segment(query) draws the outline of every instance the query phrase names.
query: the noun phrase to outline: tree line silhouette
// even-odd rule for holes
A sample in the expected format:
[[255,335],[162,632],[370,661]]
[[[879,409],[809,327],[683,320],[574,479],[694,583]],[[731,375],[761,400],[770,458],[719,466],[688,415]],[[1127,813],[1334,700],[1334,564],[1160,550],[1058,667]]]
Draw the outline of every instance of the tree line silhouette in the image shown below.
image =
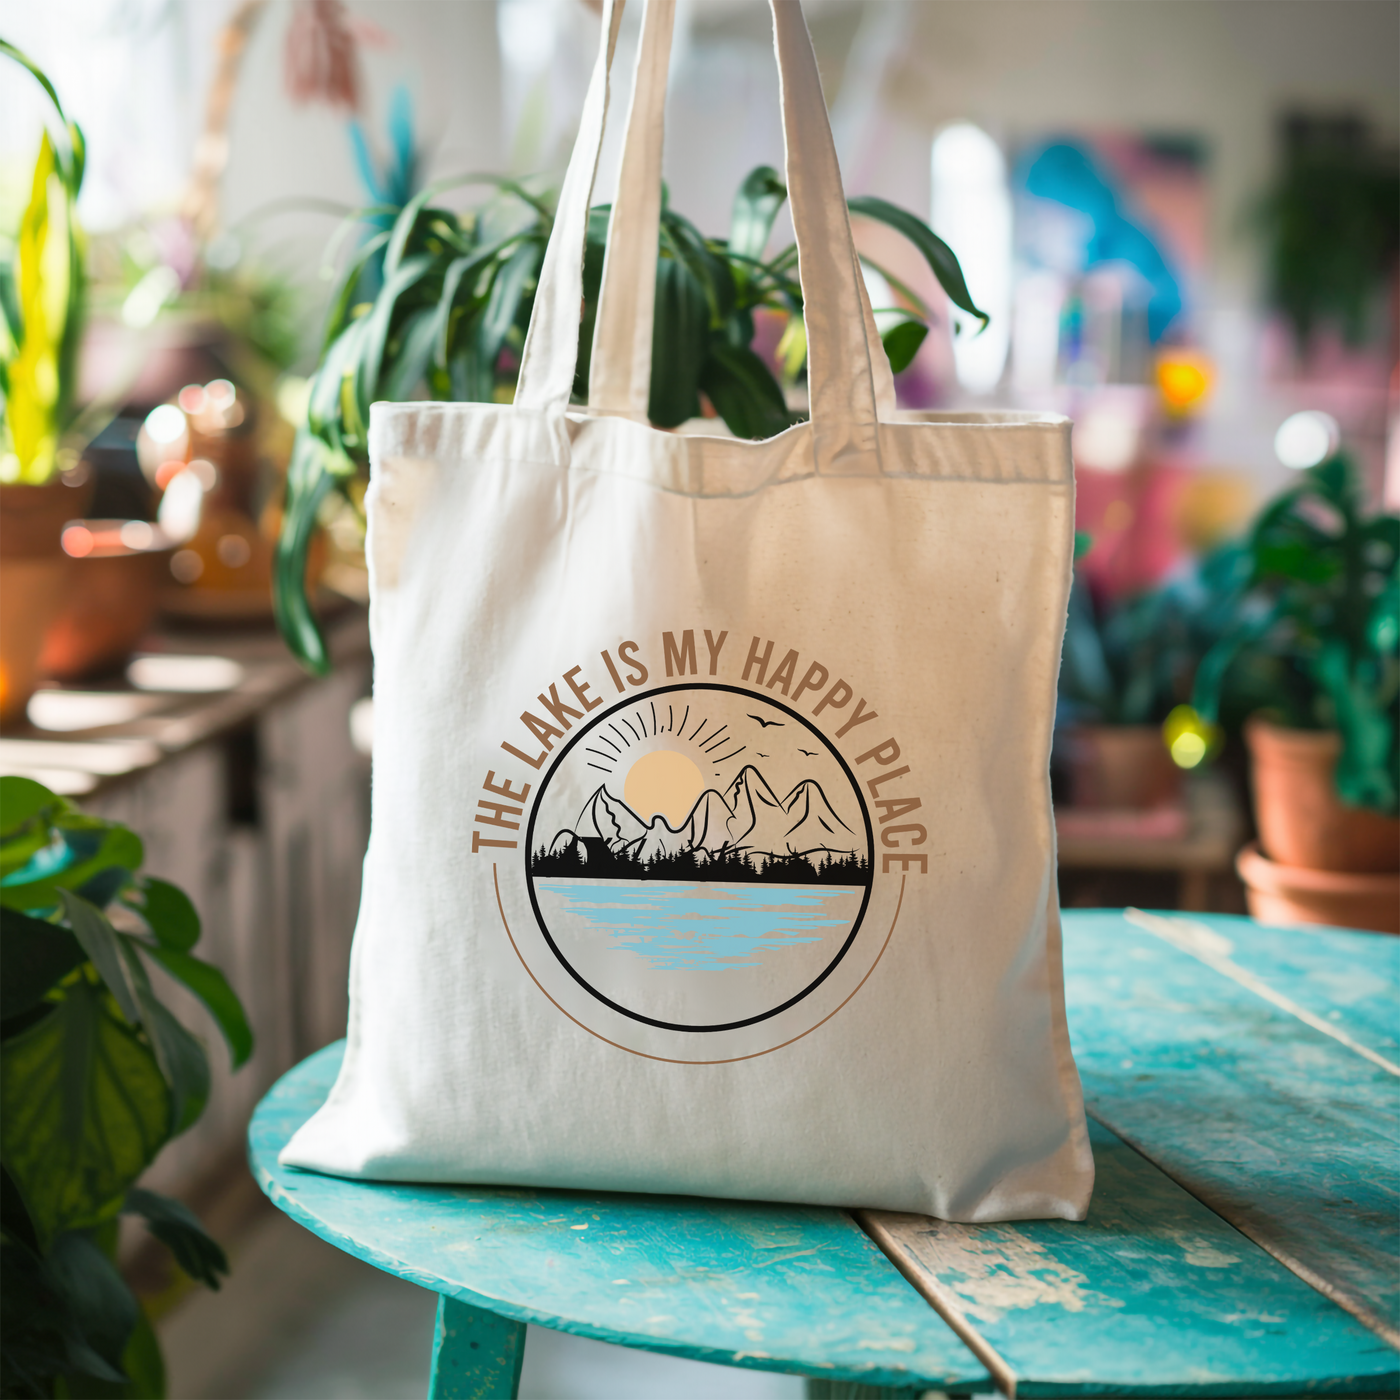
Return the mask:
[[868,885],[871,880],[870,862],[864,855],[826,852],[812,857],[796,853],[762,854],[729,847],[704,856],[691,849],[670,853],[658,853],[646,861],[625,849],[611,850],[603,839],[585,837],[554,853],[541,845],[531,856],[529,870],[535,877],[719,882],[742,883]]

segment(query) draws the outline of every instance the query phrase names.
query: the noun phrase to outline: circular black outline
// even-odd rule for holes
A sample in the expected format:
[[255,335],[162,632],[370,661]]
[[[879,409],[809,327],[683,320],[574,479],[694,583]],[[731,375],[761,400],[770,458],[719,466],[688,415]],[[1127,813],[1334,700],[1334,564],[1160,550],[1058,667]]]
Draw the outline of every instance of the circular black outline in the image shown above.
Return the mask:
[[[797,1004],[824,982],[846,955],[862,925],[873,887],[875,849],[872,824],[856,778],[840,751],[804,716],[771,698],[743,688],[711,682],[689,682],[631,694],[598,715],[560,749],[540,785],[539,794],[531,810],[525,833],[525,860],[526,888],[537,925],[559,964],[594,998],[628,1018],[661,1029],[689,1033],[711,1033],[740,1029],[777,1016]],[[651,699],[668,693],[696,690],[720,691],[757,699],[789,715],[814,734],[837,760],[855,792],[864,824],[872,869],[860,907],[847,938],[830,963],[813,982],[778,1007],[747,1019],[718,1025],[702,1026],[668,1023],[628,1010],[593,988],[565,958],[549,932],[536,899],[534,877],[529,868],[536,819],[543,795],[558,768],[574,745],[611,714],[635,704],[641,698]]]

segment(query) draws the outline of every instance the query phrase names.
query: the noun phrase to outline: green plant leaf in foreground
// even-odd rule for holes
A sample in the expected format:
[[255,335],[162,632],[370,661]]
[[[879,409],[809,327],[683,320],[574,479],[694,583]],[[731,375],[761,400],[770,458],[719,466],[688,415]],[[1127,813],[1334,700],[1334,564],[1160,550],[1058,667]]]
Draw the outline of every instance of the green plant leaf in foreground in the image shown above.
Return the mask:
[[0,908],[0,1020],[8,1020],[37,1006],[52,987],[86,960],[86,954],[69,929],[7,908]]
[[908,239],[924,257],[950,300],[959,308],[980,320],[984,328],[990,319],[972,300],[956,255],[920,218],[876,196],[858,196],[847,200],[850,211],[885,224]]
[[246,1062],[253,1050],[254,1038],[241,1003],[218,968],[191,955],[173,948],[144,946],[144,951],[170,974],[185,985],[205,1006],[218,1025],[228,1044],[232,1065],[235,1070]]
[[201,1223],[191,1210],[180,1201],[140,1188],[133,1188],[127,1195],[124,1212],[142,1217],[151,1233],[168,1248],[181,1268],[192,1278],[214,1290],[220,1288],[221,1276],[229,1272],[228,1260],[222,1248],[205,1231]]
[[108,993],[81,976],[43,1020],[5,1042],[0,1062],[0,1154],[19,1189],[42,1242],[51,1240],[63,1230],[95,1226],[116,1213],[131,1182],[147,1167],[170,1133],[171,1095],[153,1052],[134,1027],[124,1021]]

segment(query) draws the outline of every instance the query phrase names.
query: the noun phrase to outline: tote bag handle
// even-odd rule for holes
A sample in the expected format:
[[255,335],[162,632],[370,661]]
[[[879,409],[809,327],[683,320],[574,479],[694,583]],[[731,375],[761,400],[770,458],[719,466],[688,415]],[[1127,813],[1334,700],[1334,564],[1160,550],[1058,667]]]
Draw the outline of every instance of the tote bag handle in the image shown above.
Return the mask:
[[[893,409],[892,379],[876,331],[853,243],[835,151],[810,39],[798,0],[771,0],[784,124],[786,166],[805,307],[814,466],[822,473],[869,474],[879,471],[878,421]],[[650,374],[654,277],[637,275],[637,269],[654,267],[658,237],[664,104],[674,0],[647,0],[617,200],[612,213],[592,361],[590,409],[645,420]],[[524,407],[562,412],[567,405],[575,366],[584,232],[603,121],[587,103],[539,286],[515,403]],[[606,56],[602,44],[589,99],[597,86],[606,102]],[[581,212],[564,198],[582,191]],[[567,261],[556,248],[560,243],[576,250]]]

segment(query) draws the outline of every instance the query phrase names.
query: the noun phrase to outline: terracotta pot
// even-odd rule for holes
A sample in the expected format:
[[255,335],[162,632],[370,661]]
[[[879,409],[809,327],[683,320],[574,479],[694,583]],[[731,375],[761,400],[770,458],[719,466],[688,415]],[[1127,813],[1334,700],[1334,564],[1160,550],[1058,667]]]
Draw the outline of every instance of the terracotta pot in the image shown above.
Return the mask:
[[57,481],[43,486],[0,484],[0,725],[20,720],[41,676],[37,664],[48,627],[66,603],[71,561],[62,551],[61,536],[65,522],[83,513],[91,492],[91,481],[74,488]]
[[1245,733],[1252,759],[1251,776],[1257,825],[1263,850],[1276,863],[1318,871],[1355,872],[1391,872],[1400,870],[1400,819],[1384,817],[1369,810],[1343,805],[1335,789],[1335,769],[1342,742],[1336,732],[1286,729],[1255,717],[1246,724]]
[[174,545],[158,528],[141,521],[87,520],[70,522],[63,536],[66,551],[72,556],[67,603],[49,627],[39,662],[40,674],[59,680],[75,680],[112,670],[124,664],[150,626],[157,610],[160,589]]
[[1236,865],[1244,885],[1250,914],[1261,922],[1275,924],[1314,923],[1400,934],[1400,873],[1361,873],[1311,869],[1270,861],[1252,841],[1238,855]]
[[1159,729],[1154,726],[1077,726],[1068,734],[1068,760],[1072,805],[1092,809],[1146,809],[1169,804],[1180,796],[1180,771],[1170,757]]

